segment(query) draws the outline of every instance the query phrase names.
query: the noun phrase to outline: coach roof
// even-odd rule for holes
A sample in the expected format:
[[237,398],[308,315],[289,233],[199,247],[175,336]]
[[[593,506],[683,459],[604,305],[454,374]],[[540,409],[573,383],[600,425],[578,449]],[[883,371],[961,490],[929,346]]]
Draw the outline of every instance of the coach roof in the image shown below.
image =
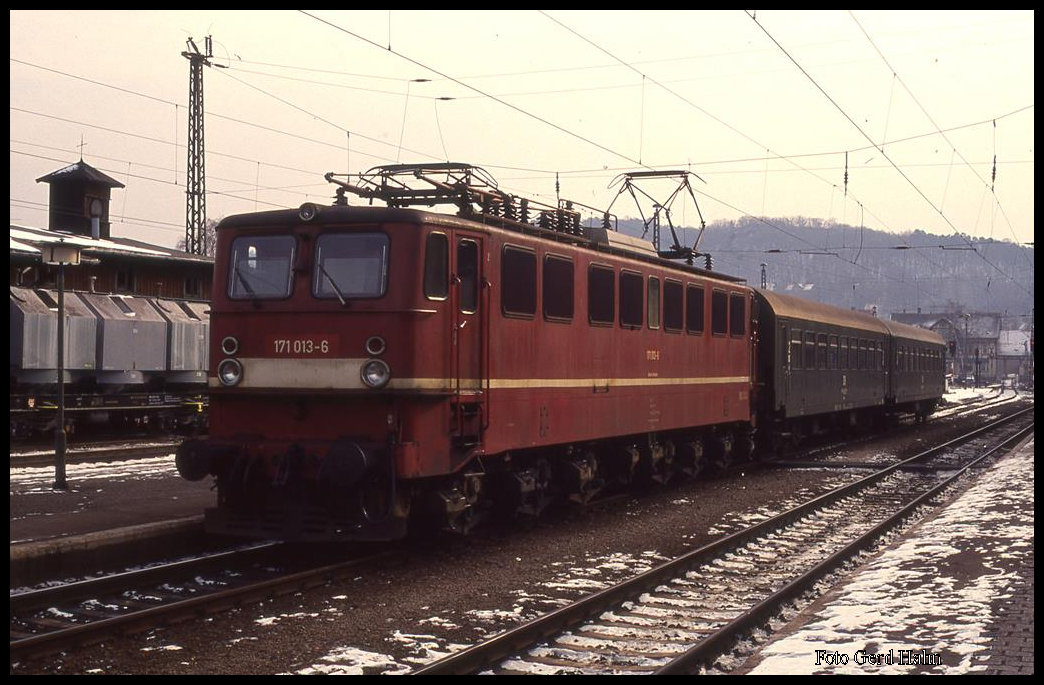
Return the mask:
[[777,317],[808,321],[869,331],[884,334],[888,334],[888,329],[880,319],[859,311],[843,309],[814,301],[760,289],[754,289],[758,296],[764,300]]

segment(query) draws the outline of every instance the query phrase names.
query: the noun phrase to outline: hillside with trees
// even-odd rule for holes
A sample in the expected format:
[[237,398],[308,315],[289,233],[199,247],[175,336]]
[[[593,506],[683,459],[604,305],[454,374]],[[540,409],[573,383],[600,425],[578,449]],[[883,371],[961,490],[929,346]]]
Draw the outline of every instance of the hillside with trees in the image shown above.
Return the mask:
[[[768,288],[780,292],[788,292],[845,308],[870,309],[876,305],[880,316],[903,311],[992,311],[1011,316],[1029,314],[1033,307],[1033,248],[1004,241],[956,235],[935,235],[919,230],[898,234],[810,218],[747,218],[709,223],[698,251],[712,255],[713,270],[744,278],[752,285],[761,286],[763,263]],[[621,220],[620,231],[640,236],[643,224],[637,220]],[[677,229],[681,243],[692,247],[698,233],[695,229]],[[661,245],[666,249],[670,240],[669,230],[661,227]]]

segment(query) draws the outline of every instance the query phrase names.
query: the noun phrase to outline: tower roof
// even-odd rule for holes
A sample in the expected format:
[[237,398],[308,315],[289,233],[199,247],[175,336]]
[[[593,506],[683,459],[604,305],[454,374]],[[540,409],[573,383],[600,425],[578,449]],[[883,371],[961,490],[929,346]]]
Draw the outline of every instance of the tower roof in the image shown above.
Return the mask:
[[63,182],[75,180],[82,180],[95,183],[101,183],[114,188],[125,188],[123,184],[98,170],[86,163],[82,159],[78,162],[36,179],[36,182],[44,182],[48,183]]

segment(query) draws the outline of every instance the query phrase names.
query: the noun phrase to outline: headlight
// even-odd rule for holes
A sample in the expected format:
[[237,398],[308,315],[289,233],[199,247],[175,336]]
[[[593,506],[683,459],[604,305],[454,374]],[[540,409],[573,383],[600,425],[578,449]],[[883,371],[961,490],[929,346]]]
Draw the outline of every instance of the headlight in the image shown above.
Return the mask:
[[299,217],[302,222],[308,222],[313,220],[319,214],[319,208],[315,204],[306,202],[299,207]]
[[236,337],[231,336],[227,336],[221,340],[221,349],[225,354],[230,356],[236,354],[239,348],[239,343]]
[[386,350],[386,344],[383,338],[380,336],[375,335],[367,339],[365,345],[365,349],[370,355],[379,356]]
[[390,368],[383,360],[377,359],[372,359],[363,364],[361,371],[361,378],[364,384],[375,389],[384,387],[390,379]]
[[238,360],[232,359],[225,359],[218,365],[218,377],[220,382],[226,386],[233,386],[237,384],[241,381],[243,373],[242,366]]

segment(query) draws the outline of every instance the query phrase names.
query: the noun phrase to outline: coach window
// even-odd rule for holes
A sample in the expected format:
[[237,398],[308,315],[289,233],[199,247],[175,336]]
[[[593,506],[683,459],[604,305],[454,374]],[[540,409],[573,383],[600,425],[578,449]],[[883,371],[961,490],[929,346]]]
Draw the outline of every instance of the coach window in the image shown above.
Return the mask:
[[821,370],[826,368],[827,347],[827,334],[819,333],[821,334],[817,334],[816,357],[816,368]]
[[702,334],[705,329],[705,295],[704,288],[699,286],[689,285],[686,290],[686,329],[688,333],[698,334]]
[[615,274],[612,268],[595,265],[590,265],[588,273],[588,295],[589,323],[597,325],[611,325],[615,318]]
[[510,316],[522,316],[528,318],[535,315],[537,286],[536,281],[536,255],[533,250],[505,244],[502,258],[501,279],[501,301],[504,314]]
[[433,232],[428,235],[426,242],[424,279],[424,294],[426,298],[433,300],[445,300],[448,294],[449,252],[447,235],[441,233]]
[[829,342],[827,368],[832,369],[838,369],[838,337],[835,335],[829,335]]
[[727,306],[728,302],[727,295],[724,291],[712,290],[711,322],[712,334],[717,335],[723,335],[727,333],[728,320],[727,313]]
[[287,235],[279,236],[239,236],[232,243],[229,270],[228,296],[233,299],[272,299],[285,298],[290,295],[292,286],[291,271],[295,250],[296,241],[294,237]]
[[840,367],[843,371],[848,369],[848,338],[845,336],[841,336],[839,340],[839,347]]
[[664,330],[668,332],[680,332],[684,324],[684,313],[683,288],[681,282],[668,279],[664,281],[663,298],[663,322]]
[[543,312],[546,319],[554,321],[571,321],[574,314],[574,266],[572,261],[566,258],[552,255],[546,255],[543,266]]
[[885,366],[884,353],[883,349],[882,342],[878,341],[874,343],[875,352],[876,366],[877,370],[881,371],[885,370]]
[[623,270],[620,274],[620,323],[621,327],[634,330],[642,327],[643,315],[643,279],[640,274]]
[[800,330],[793,330],[790,342],[790,356],[791,368],[796,369],[802,369],[802,351],[801,336],[802,334]]
[[815,334],[812,332],[805,332],[804,349],[804,368],[810,370],[815,369]]
[[386,290],[388,261],[389,239],[385,233],[327,233],[319,236],[316,241],[315,252],[316,267],[314,271],[313,294],[318,298],[338,299],[353,298],[375,298],[383,296]]
[[732,337],[743,337],[746,332],[745,322],[746,320],[746,299],[744,295],[739,293],[733,293],[729,295],[729,332]]
[[458,242],[457,265],[457,275],[460,285],[459,308],[462,313],[473,313],[477,311],[478,295],[478,285],[479,252],[477,243],[473,240],[467,239],[462,239]]
[[660,282],[658,278],[654,277],[649,277],[648,282],[647,297],[648,327],[651,329],[659,329],[660,325]]

